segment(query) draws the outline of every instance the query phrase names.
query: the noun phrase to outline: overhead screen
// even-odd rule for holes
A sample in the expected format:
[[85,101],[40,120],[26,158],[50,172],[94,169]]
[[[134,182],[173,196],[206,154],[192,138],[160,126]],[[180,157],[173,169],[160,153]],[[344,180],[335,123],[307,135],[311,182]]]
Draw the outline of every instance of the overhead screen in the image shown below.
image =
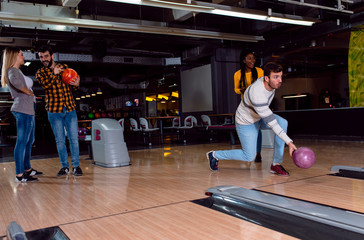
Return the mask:
[[182,104],[182,112],[192,112],[213,111],[212,91],[211,70],[211,65],[209,64],[203,66],[183,71],[182,70],[181,77],[181,86],[182,98],[181,96]]

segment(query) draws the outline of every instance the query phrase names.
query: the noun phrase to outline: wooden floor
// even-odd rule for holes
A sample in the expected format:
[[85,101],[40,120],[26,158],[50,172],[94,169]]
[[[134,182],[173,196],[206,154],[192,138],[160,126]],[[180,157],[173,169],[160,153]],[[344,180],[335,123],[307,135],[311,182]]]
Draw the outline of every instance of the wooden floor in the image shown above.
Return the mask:
[[273,149],[262,149],[263,162],[248,164],[238,161],[219,161],[220,172],[214,173],[209,170],[205,154],[208,150],[239,148],[239,145],[232,146],[228,143],[192,145],[130,151],[131,166],[116,168],[105,168],[93,165],[92,160],[87,160],[88,156],[82,156],[81,161],[84,176],[78,177],[59,178],[55,177],[60,167],[58,159],[32,160],[32,166],[45,173],[37,183],[18,184],[14,182],[14,163],[0,163],[0,237],[6,235],[6,229],[11,221],[16,221],[27,231],[54,226],[59,226],[70,239],[244,239],[295,239],[290,236],[221,213],[190,202],[192,200],[204,198],[205,191],[210,187],[221,185],[234,185],[251,189],[257,189],[305,200],[329,205],[364,213],[364,181],[327,175],[333,165],[345,165],[359,167],[364,167],[364,142],[348,142],[295,140],[296,147],[305,146],[312,148],[316,152],[317,163],[311,168],[306,170],[297,168],[289,157],[286,149],[283,166],[290,172],[291,177],[281,177],[268,173],[273,153]]

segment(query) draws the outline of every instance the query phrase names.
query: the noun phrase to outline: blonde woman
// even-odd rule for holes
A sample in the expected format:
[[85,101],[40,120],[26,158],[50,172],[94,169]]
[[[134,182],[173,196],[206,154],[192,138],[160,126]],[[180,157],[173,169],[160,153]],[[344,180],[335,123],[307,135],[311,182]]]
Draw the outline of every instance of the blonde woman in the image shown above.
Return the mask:
[[24,65],[24,58],[23,53],[19,48],[9,47],[3,51],[3,59],[1,79],[2,87],[8,86],[10,90],[11,95],[14,100],[11,111],[16,120],[17,132],[17,139],[14,151],[14,155],[16,172],[15,182],[33,182],[39,180],[33,175],[40,175],[43,173],[31,168],[30,161],[32,145],[34,141],[35,123],[35,97],[32,90],[33,82],[29,77],[24,76],[20,69],[21,66]]

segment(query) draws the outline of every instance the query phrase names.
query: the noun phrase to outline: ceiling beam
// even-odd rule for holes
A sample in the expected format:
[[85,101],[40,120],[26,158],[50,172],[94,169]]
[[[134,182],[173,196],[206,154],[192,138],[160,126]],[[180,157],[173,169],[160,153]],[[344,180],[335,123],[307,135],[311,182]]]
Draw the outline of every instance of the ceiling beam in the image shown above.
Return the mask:
[[102,21],[81,19],[73,18],[32,16],[22,15],[6,12],[0,12],[0,20],[6,21],[47,24],[51,24],[59,26],[69,26],[86,28],[107,30],[122,31],[168,35],[169,35],[198,38],[203,38],[225,40],[248,42],[257,42],[265,39],[261,36],[257,36],[238,34],[208,31],[188,29],[164,27],[152,26],[145,26],[137,24],[133,24],[116,22]]

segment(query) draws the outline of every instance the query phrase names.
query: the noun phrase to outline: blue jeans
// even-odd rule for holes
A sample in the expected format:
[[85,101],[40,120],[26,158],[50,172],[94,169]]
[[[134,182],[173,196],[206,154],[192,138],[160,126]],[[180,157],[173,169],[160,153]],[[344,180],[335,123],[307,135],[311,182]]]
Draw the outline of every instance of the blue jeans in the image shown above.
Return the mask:
[[257,144],[257,151],[255,152],[260,153],[261,153],[262,145],[262,133],[260,129],[258,133]]
[[78,121],[76,111],[66,112],[68,111],[64,108],[62,113],[54,113],[48,112],[48,118],[55,137],[58,153],[62,167],[69,167],[67,150],[66,143],[66,136],[65,129],[67,132],[67,136],[69,140],[69,144],[71,155],[72,161],[72,165],[74,168],[79,166],[79,153],[78,130]]
[[[219,160],[235,160],[246,161],[250,162],[254,160],[256,156],[257,150],[257,144],[258,134],[260,131],[260,129],[269,129],[269,126],[261,119],[254,124],[248,125],[242,125],[236,124],[236,128],[238,136],[242,146],[242,149],[224,150],[219,151],[215,151],[215,157]],[[285,143],[275,134],[274,148],[273,159],[273,163],[282,163],[283,159],[283,155]],[[277,121],[284,131],[287,132],[288,122],[283,118],[275,114],[274,115]]]
[[16,120],[17,132],[17,138],[15,147],[14,152],[15,165],[16,169],[16,174],[22,174],[25,170],[29,170],[31,167],[30,160],[31,156],[31,152],[32,146],[34,142],[35,128],[35,120],[34,115],[30,115],[18,112],[12,112]]

